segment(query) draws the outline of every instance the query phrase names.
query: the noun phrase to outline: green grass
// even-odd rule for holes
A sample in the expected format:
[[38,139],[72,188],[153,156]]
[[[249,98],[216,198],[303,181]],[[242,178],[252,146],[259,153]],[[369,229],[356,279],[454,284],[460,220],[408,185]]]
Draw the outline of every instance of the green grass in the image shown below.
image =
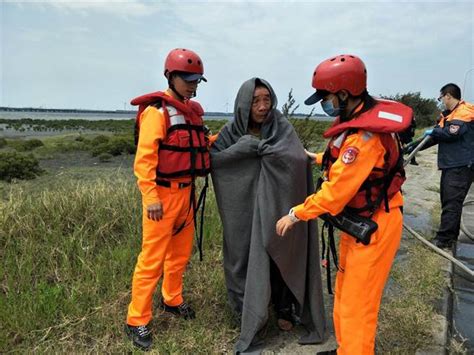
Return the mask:
[[442,296],[443,288],[447,285],[441,269],[443,261],[440,257],[429,251],[420,244],[412,244],[409,249],[406,263],[395,264],[391,272],[392,288],[392,294],[383,300],[379,317],[377,343],[378,349],[381,353],[406,354],[414,352],[414,350],[428,346],[432,340],[433,318],[436,313],[434,306],[435,302]]
[[[31,131],[34,132],[60,132],[66,130],[70,130],[79,132],[88,131],[122,133],[131,132],[133,135],[135,122],[134,118],[129,120],[98,120],[76,119],[64,119],[58,120],[36,119],[27,118],[19,119],[8,119],[0,118],[0,125],[5,125],[5,128],[15,130],[21,132]],[[215,133],[228,121],[224,120],[209,120],[205,119],[205,124],[209,126]]]
[[134,119],[126,120],[98,120],[76,119],[65,119],[57,120],[35,119],[28,118],[18,119],[6,119],[0,118],[0,125],[4,124],[7,129],[13,129],[19,131],[48,132],[54,132],[66,130],[86,130],[101,131],[120,132],[129,131],[133,132],[134,123]]
[[[2,279],[0,285],[0,351],[31,352],[127,352],[133,350],[123,335],[122,329],[130,296],[131,277],[140,246],[140,197],[130,170],[72,168],[58,175],[43,176],[35,180],[12,184],[2,184],[3,191],[0,206],[0,254]],[[232,345],[239,332],[227,307],[222,265],[221,228],[212,188],[207,201],[204,253],[204,262],[199,262],[196,253],[193,257],[185,277],[185,298],[198,309],[198,318],[192,322],[167,317],[156,310],[152,325],[156,341],[153,348],[161,353],[184,353],[188,352],[219,353],[232,350]],[[443,285],[440,273],[440,259],[418,245],[412,245],[407,263],[395,265],[392,275],[395,292],[382,303],[377,344],[384,352],[409,353],[429,342],[434,300],[438,298]],[[156,305],[160,296],[158,291],[154,300]],[[107,177],[113,175],[113,184]]]
[[16,152],[8,151],[0,151],[0,180],[6,181],[10,182],[15,179],[33,179],[37,176],[42,174],[43,172],[39,165],[39,161],[31,154],[21,154]]
[[[111,154],[113,157],[121,154],[134,154],[135,150],[134,137],[134,124],[133,120],[99,120],[95,121],[83,120],[35,120],[31,119],[9,120],[0,118],[0,124],[6,124],[8,128],[14,129],[18,131],[32,130],[33,131],[48,131],[55,132],[55,135],[42,137],[38,139],[30,137],[28,138],[12,138],[0,140],[0,150],[15,150],[21,152],[32,152],[38,159],[51,158],[60,153],[74,152],[79,151],[86,151],[90,152],[92,156],[98,156],[102,154]],[[206,123],[214,133],[217,133],[226,122],[225,120],[206,120]],[[64,130],[75,130],[76,132],[63,133]],[[89,131],[85,134],[83,130]]]
[[[107,165],[97,166],[56,168],[33,180],[10,183],[0,182],[0,325],[0,352],[71,352],[120,353],[135,351],[123,335],[123,327],[130,298],[131,278],[141,242],[141,216],[140,197],[130,166],[118,170]],[[185,275],[184,297],[197,309],[198,318],[191,322],[167,317],[155,309],[152,326],[155,336],[154,350],[163,353],[220,353],[232,351],[232,346],[238,334],[238,329],[227,306],[222,263],[222,230],[212,187],[207,200],[203,263],[195,253]],[[444,286],[439,270],[441,259],[420,246],[412,244],[405,262],[395,264],[391,278],[392,290],[382,302],[377,342],[378,349],[384,353],[411,353],[430,342],[431,320],[435,312],[433,305]],[[60,152],[72,157],[81,147],[93,141],[97,135],[68,134],[58,137],[41,138],[45,145],[34,149],[33,153],[41,157],[53,157]],[[322,144],[320,140],[309,142],[314,151]],[[157,291],[155,304],[160,300]]]
[[[394,263],[390,276],[392,287],[390,294],[384,296],[380,310],[377,339],[377,348],[381,353],[394,354],[404,354],[413,353],[418,349],[422,349],[432,345],[434,324],[438,310],[434,307],[443,296],[443,292],[448,286],[447,277],[443,271],[447,261],[409,236],[402,238],[403,247],[408,251],[406,257],[402,262]],[[436,203],[431,210],[431,225],[439,226],[440,216],[440,204]],[[434,235],[426,235],[429,240]]]
[[[140,198],[131,175],[118,172],[113,181],[99,176],[92,180],[82,179],[57,179],[54,184],[40,179],[36,187],[29,183],[9,185],[0,205],[0,251],[1,267],[0,320],[0,351],[32,352],[71,351],[117,352],[130,351],[130,346],[123,336],[122,329],[130,296],[131,277],[140,246]],[[185,284],[185,297],[198,311],[198,320],[190,322],[164,317],[156,314],[153,328],[156,334],[156,349],[163,353],[190,352],[200,348],[205,353],[229,350],[237,332],[226,305],[226,295],[223,280],[221,242],[221,229],[212,192],[208,202],[205,247],[205,259],[202,263],[194,256],[188,269]],[[44,188],[37,188],[44,183]]]

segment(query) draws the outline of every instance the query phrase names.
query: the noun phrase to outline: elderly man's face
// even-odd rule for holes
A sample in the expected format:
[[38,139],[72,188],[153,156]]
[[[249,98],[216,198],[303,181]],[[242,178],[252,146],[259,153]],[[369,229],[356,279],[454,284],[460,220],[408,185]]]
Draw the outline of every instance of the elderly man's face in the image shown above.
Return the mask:
[[264,87],[257,87],[254,92],[253,97],[251,112],[251,119],[256,123],[261,124],[266,120],[267,116],[272,104],[271,99],[270,93],[268,89]]

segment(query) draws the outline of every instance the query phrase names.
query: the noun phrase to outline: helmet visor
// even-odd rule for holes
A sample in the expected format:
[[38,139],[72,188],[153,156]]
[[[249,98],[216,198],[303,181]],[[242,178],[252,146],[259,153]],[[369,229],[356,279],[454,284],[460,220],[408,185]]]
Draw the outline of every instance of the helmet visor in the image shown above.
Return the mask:
[[304,103],[307,105],[312,105],[318,102],[330,93],[327,91],[322,90],[318,90],[306,99]]
[[182,79],[187,82],[191,82],[199,80],[199,81],[201,80],[207,82],[207,80],[202,74],[196,73],[192,73],[180,72],[176,74]]

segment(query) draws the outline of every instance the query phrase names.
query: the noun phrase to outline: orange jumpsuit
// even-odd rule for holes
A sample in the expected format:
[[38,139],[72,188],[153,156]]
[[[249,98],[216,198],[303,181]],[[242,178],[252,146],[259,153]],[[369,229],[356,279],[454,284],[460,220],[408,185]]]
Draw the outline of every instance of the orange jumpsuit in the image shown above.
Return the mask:
[[[183,301],[182,293],[183,281],[183,274],[192,252],[194,228],[192,207],[190,209],[191,185],[180,188],[178,182],[191,183],[191,177],[167,180],[171,182],[171,187],[164,187],[156,184],[156,170],[159,163],[158,158],[158,150],[160,142],[165,138],[167,130],[165,117],[162,112],[155,107],[149,105],[140,116],[140,133],[134,165],[134,172],[138,180],[138,185],[142,194],[143,214],[143,230],[142,249],[139,255],[133,276],[132,289],[132,299],[128,309],[127,324],[134,326],[144,325],[148,324],[152,317],[152,300],[154,291],[159,280],[163,274],[162,293],[164,302],[170,306],[179,306]],[[163,218],[158,221],[148,220],[146,207],[151,204],[162,202]],[[184,222],[184,226],[178,234],[173,234]],[[167,90],[166,94],[171,95]]]
[[[378,230],[374,233],[368,246],[356,243],[356,239],[342,232],[339,247],[341,271],[337,272],[333,315],[336,337],[339,346],[336,353],[355,355],[374,353],[375,338],[378,312],[384,287],[402,236],[402,215],[399,207],[403,205],[402,195],[398,191],[389,202],[390,213],[386,213],[383,206],[376,211],[372,218],[378,225]],[[384,158],[385,150],[378,134],[359,130],[358,132],[347,136],[342,144],[338,158],[333,164],[326,176],[328,180],[323,183],[320,190],[306,199],[304,203],[292,208],[297,218],[307,221],[327,212],[333,215],[339,214],[355,195],[374,167],[380,168],[384,167]],[[342,158],[347,151],[352,152],[349,159]],[[317,154],[316,162],[321,162],[321,155]]]

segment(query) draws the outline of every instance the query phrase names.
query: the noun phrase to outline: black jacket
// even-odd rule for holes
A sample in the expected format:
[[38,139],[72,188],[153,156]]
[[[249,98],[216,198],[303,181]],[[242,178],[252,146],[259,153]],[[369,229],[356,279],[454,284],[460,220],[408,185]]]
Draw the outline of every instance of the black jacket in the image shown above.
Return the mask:
[[439,145],[438,154],[438,167],[442,169],[466,166],[472,166],[474,163],[474,106],[461,101],[451,112],[444,112],[439,124],[433,129],[432,136]]

